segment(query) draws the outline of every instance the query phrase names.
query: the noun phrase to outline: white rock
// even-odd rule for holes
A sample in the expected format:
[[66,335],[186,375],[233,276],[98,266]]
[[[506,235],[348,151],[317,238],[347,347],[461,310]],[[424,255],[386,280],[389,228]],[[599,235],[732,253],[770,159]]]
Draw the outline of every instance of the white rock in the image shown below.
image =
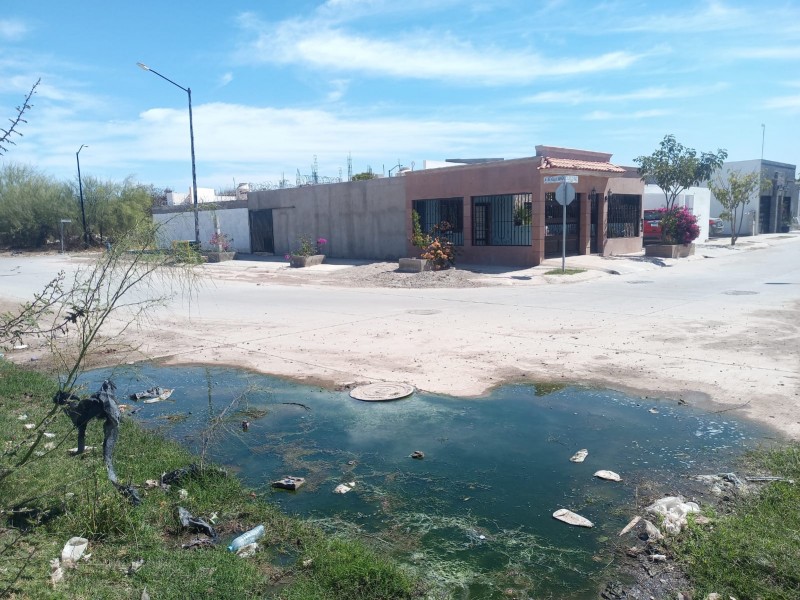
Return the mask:
[[582,463],[588,455],[588,449],[581,449],[574,454],[570,459],[570,461],[578,463]]
[[593,527],[593,523],[584,517],[566,509],[560,509],[556,511],[551,515],[556,519],[571,525],[590,528]]
[[611,481],[620,482],[622,478],[618,474],[612,471],[608,470],[599,470],[592,476],[602,479]]

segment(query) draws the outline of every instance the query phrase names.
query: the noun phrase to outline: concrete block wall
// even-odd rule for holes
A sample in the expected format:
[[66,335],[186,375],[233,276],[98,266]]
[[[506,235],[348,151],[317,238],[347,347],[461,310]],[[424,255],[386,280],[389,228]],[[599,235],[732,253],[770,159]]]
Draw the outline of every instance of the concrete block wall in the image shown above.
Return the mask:
[[[231,202],[229,207],[224,205],[213,210],[203,207],[198,213],[199,219],[201,248],[205,250],[213,249],[209,242],[215,231],[214,226],[214,215],[218,217],[221,233],[227,234],[228,238],[232,240],[232,246],[237,252],[250,253],[249,215],[244,202]],[[161,235],[161,246],[169,249],[173,240],[195,240],[194,215],[193,206],[187,207],[166,208],[154,209],[153,221],[160,225]]]

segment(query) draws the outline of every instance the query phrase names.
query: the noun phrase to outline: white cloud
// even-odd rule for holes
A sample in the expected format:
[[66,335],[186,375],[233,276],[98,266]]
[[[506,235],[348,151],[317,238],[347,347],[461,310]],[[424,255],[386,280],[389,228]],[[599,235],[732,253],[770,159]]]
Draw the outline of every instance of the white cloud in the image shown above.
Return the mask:
[[229,72],[227,72],[221,76],[219,82],[219,87],[223,87],[227,85],[232,82],[234,78],[233,73]]
[[772,47],[750,48],[737,50],[732,53],[734,57],[745,59],[763,59],[786,60],[800,60],[800,48],[795,43],[794,45],[783,47]]
[[11,41],[15,41],[23,38],[28,33],[29,28],[23,21],[15,19],[0,19],[0,39]]
[[795,96],[788,96],[772,98],[764,102],[764,108],[769,109],[787,110],[791,112],[795,112],[800,111],[800,95]]
[[583,119],[589,121],[624,120],[634,119],[634,120],[654,118],[665,116],[674,113],[670,110],[652,109],[654,110],[645,110],[632,112],[618,113],[614,113],[607,111],[594,111],[584,116]]
[[305,21],[286,20],[271,28],[251,15],[243,15],[238,22],[255,38],[239,53],[242,60],[261,63],[300,64],[317,70],[366,73],[373,76],[455,82],[475,85],[526,84],[543,77],[585,74],[626,69],[645,56],[625,51],[613,51],[586,57],[569,57],[549,58],[530,50],[507,50],[495,47],[477,47],[447,32],[416,31],[391,38],[374,38],[318,23],[314,26]]
[[330,82],[331,90],[328,92],[327,99],[330,102],[336,102],[342,99],[346,92],[349,85],[349,80],[343,79],[337,79]]
[[665,86],[644,88],[626,93],[616,94],[600,93],[591,89],[579,89],[541,92],[523,99],[523,103],[542,104],[567,104],[574,105],[594,103],[641,101],[695,97],[717,92],[727,88],[727,84],[717,83],[718,84],[678,88],[670,88]]

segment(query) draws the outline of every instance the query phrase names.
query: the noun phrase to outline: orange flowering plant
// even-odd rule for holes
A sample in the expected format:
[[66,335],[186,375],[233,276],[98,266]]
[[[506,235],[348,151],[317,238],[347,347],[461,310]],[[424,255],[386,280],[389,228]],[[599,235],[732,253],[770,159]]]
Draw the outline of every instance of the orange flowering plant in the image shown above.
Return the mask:
[[440,270],[455,265],[455,248],[453,243],[449,238],[447,234],[453,228],[447,221],[443,221],[437,225],[434,225],[431,231],[428,244],[423,250],[421,258],[431,261],[434,270]]

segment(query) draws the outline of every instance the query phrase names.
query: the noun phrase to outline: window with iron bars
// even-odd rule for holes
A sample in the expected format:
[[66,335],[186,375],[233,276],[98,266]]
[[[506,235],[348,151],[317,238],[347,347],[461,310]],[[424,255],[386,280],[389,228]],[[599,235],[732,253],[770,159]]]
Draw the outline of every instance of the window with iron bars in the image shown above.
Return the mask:
[[452,228],[443,235],[456,246],[462,246],[464,238],[463,229],[463,197],[455,198],[433,199],[415,200],[412,204],[412,210],[418,214],[421,228],[424,233],[431,234],[435,225],[440,225],[443,221],[448,223]]
[[531,246],[532,206],[532,196],[529,192],[521,194],[513,194],[482,196],[476,196],[472,198],[472,213],[473,245],[478,246],[488,245],[495,246]]
[[637,195],[613,194],[608,199],[607,232],[607,238],[637,237],[640,235],[641,215],[641,196]]

